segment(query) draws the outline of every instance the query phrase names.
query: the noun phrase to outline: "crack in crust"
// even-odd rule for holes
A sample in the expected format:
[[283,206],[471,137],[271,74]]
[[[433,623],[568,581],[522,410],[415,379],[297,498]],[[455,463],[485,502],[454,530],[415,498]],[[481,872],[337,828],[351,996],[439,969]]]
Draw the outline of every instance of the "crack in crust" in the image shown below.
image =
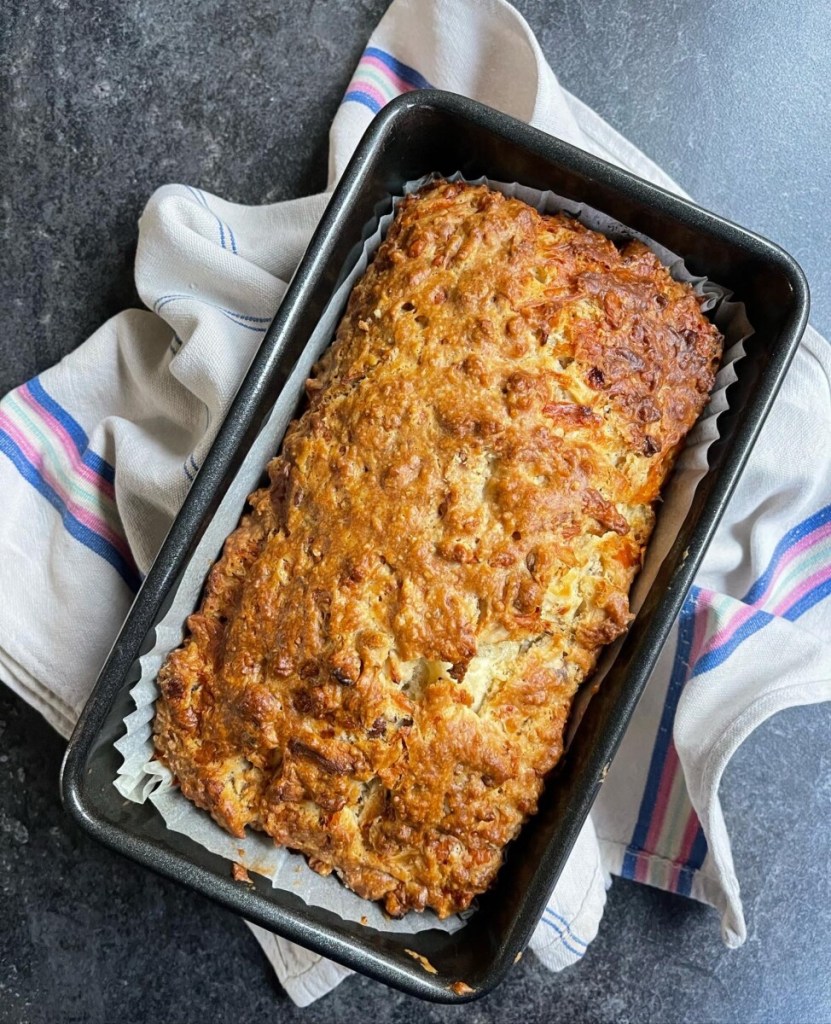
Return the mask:
[[337,873],[349,887],[395,914],[431,907],[442,917],[462,909],[491,884],[505,848],[534,810],[546,775],[560,758],[564,725],[576,690],[595,665],[600,649],[623,632],[629,621],[628,594],[653,526],[653,506],[682,441],[709,398],[722,342],[688,287],[675,282],[647,247],[633,242],[622,248],[565,216],[546,216],[484,187],[441,182],[405,200],[373,262],[353,292],[336,338],[309,380],[307,409],[290,427],[268,478],[211,571],[200,609],[188,619],[188,636],[162,667],[154,732],[157,754],[174,772],[184,794],[236,837],[249,825],[306,854],[316,871]]

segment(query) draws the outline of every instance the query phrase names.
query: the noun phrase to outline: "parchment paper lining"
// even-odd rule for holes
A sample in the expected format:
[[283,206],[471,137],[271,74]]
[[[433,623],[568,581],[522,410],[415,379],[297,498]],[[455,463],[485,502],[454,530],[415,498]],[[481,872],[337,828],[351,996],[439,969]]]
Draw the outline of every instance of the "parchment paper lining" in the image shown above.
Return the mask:
[[[451,933],[462,926],[473,911],[441,921],[432,912],[410,913],[400,920],[389,919],[378,906],[355,895],[333,875],[325,878],[310,870],[304,857],[276,847],[267,835],[250,830],[243,841],[233,838],[181,795],[169,771],[153,758],[152,723],[158,690],[156,678],[166,656],[183,641],[185,619],[197,607],[207,572],[242,515],[248,495],[257,487],[267,463],[277,452],[313,364],[331,342],[353,285],[364,271],[386,232],[401,196],[391,197],[388,211],[380,216],[358,256],[332,297],[261,433],[256,439],[176,587],[168,610],[157,625],[153,648],[139,659],[140,679],[130,692],[136,709],[124,719],[126,734],[114,744],[124,759],[113,784],[125,798],[138,803],[152,802],[170,829],[183,833],[215,853],[270,878],[274,887],[301,897],[309,905],[322,907],[345,918],[385,932],[413,933],[434,927]],[[589,227],[619,242],[636,237],[644,241],[656,254],[676,280],[689,282],[725,338],[725,354],[710,402],[689,436],[659,510],[656,528],[630,599],[635,612],[640,606],[690,506],[695,488],[707,469],[707,451],[718,435],[718,414],[727,408],[726,388],[736,379],[734,364],[744,353],[743,343],[752,333],[743,304],[730,301],[730,292],[715,283],[690,274],[679,256],[598,211],[551,193],[482,178],[477,181],[522,200],[545,214],[564,210]],[[410,193],[432,179],[432,175],[406,185],[402,194]],[[582,693],[593,691],[605,670],[603,664]],[[579,718],[573,713],[569,740]]]

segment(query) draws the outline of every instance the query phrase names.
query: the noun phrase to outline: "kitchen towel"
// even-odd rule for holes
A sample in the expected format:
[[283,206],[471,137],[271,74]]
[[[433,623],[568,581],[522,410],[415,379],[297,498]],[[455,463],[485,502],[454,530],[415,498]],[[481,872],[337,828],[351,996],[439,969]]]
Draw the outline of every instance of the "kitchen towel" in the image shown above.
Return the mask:
[[[68,736],[130,603],[195,475],[327,200],[326,194],[258,208],[234,205],[192,186],[169,185],[152,196],[140,222],[135,282],[147,310],[130,310],[113,318],[61,363],[8,394],[0,408],[0,677]],[[746,736],[777,709],[831,698],[831,511],[831,348],[809,329],[701,571],[668,640],[606,783],[530,945],[552,970],[581,958],[597,931],[611,872],[707,901],[720,911],[724,940],[735,947],[746,937],[742,906],[718,791],[723,769]],[[430,85],[469,95],[678,192],[678,186],[587,107],[560,87],[526,22],[505,0],[395,0],[370,39],[331,127],[330,189],[373,115],[396,94]],[[304,1006],[337,984],[349,972],[258,928],[253,929],[294,1002]]]

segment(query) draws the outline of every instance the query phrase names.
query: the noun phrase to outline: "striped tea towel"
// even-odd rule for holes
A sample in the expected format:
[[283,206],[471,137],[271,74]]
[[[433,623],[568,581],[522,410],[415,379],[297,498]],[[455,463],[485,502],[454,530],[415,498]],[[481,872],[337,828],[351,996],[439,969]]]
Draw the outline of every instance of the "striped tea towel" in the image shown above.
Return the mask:
[[[170,185],[152,196],[141,220],[136,269],[137,288],[150,311],[130,310],[113,318],[59,365],[13,391],[0,404],[0,676],[68,736],[130,602],[198,468],[327,200],[325,194],[255,209],[234,205],[189,186]],[[610,872],[704,900],[718,908],[727,945],[744,942],[745,922],[718,790],[724,768],[747,734],[779,708],[831,699],[831,472],[831,348],[809,329],[712,548],[668,642],[590,818],[531,942],[535,953],[555,971],[582,957],[600,924]],[[657,167],[558,84],[525,21],[503,0],[395,0],[368,43],[331,128],[330,187],[374,114],[400,92],[432,85],[471,96],[679,192]],[[336,985],[349,972],[259,929],[254,929],[290,996],[304,1006]]]

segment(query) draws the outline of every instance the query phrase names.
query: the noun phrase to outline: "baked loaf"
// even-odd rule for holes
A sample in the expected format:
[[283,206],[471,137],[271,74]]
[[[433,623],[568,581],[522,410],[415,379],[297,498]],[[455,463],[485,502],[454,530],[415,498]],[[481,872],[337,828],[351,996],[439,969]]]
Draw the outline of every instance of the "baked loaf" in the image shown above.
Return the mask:
[[390,915],[431,907],[442,917],[463,909],[493,881],[508,843],[535,809],[546,776],[561,755],[563,730],[575,692],[594,666],[601,648],[624,632],[630,619],[628,594],[653,526],[655,502],[681,443],[707,401],[721,353],[721,338],[688,286],[676,283],[647,247],[635,241],[622,248],[564,215],[547,216],[483,186],[439,182],[404,200],[383,244],[353,293],[334,342],[307,383],[308,404],[268,468],[270,483],[250,496],[250,508],[210,573],[201,606],[188,620],[188,636],[162,668],[154,731],[157,751],[187,796],[236,837],[249,826],[304,854],[318,873],[337,873],[358,895],[383,902]]

